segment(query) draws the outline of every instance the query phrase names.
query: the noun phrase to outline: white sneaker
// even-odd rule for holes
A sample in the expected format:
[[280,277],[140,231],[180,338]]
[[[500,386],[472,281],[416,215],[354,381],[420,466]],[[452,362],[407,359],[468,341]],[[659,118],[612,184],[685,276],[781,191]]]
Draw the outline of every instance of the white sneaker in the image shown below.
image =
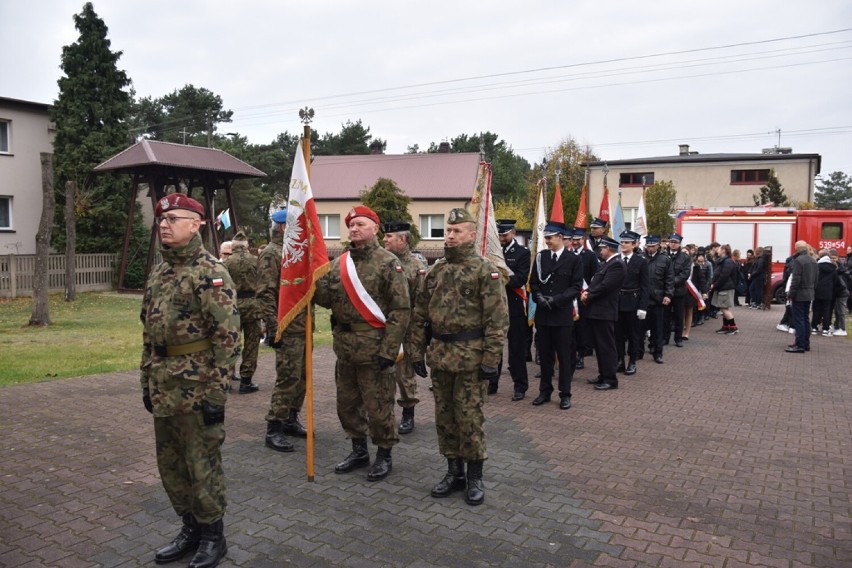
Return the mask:
[[828,330],[824,331],[823,331],[822,335],[825,337],[832,337],[833,334],[832,331]]
[[790,328],[788,333],[793,334],[795,334],[795,330],[794,328]]
[[840,329],[833,331],[833,335],[838,336],[846,336],[848,335],[846,331],[847,330]]
[[813,335],[817,335],[818,331],[816,328],[814,328],[811,330],[811,334]]
[[778,324],[776,327],[777,330],[784,332],[789,332],[790,328],[788,325],[784,324]]

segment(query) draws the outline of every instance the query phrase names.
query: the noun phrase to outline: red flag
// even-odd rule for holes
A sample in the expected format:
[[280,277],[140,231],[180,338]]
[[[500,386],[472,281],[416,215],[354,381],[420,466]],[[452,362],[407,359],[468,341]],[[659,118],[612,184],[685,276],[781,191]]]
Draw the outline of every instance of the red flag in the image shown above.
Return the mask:
[[574,228],[581,228],[585,229],[587,225],[588,212],[587,195],[587,186],[585,181],[581,191],[580,200],[576,217],[574,223]]
[[561,190],[558,177],[557,178],[554,193],[554,197],[551,210],[551,214],[549,220],[564,223],[564,215],[561,194]]
[[287,203],[288,207],[287,220],[283,243],[278,309],[278,340],[286,327],[310,302],[315,291],[315,281],[327,272],[330,267],[328,256],[316,210],[302,147],[303,140],[296,152]]
[[609,221],[609,195],[608,188],[605,181],[604,186],[602,199],[600,207],[599,218],[604,221],[608,223]]

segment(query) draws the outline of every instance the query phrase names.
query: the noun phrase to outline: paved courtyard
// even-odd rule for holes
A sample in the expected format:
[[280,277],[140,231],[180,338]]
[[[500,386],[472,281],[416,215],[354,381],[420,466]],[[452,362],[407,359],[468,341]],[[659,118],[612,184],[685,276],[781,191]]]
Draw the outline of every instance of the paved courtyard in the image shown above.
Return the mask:
[[[274,453],[263,445],[274,358],[264,347],[256,379],[260,393],[231,397],[227,409],[227,439],[223,449],[229,504],[225,522],[229,553],[221,565],[246,567],[319,566],[539,566],[852,567],[852,341],[848,338],[813,337],[809,355],[783,353],[792,336],[774,330],[782,308],[767,312],[735,308],[740,335],[716,336],[719,319],[693,329],[685,348],[667,347],[663,366],[644,358],[635,377],[623,377],[618,391],[598,392],[584,380],[597,374],[593,357],[575,377],[572,409],[560,412],[556,401],[538,408],[529,404],[537,392],[536,367],[530,363],[531,388],[525,401],[511,402],[512,384],[505,369],[498,394],[491,397],[486,408],[489,458],[485,465],[486,504],[468,507],[459,494],[444,500],[430,498],[429,489],[444,473],[446,464],[438,453],[428,380],[422,380],[415,430],[394,449],[394,470],[384,482],[368,483],[364,470],[335,476],[332,466],[350,450],[335,416],[332,349],[319,347],[315,353],[315,482],[307,482],[303,439],[292,454]],[[136,371],[0,388],[0,567],[153,567],[153,550],[171,539],[179,526],[160,484],[155,464],[152,420],[142,407]]]

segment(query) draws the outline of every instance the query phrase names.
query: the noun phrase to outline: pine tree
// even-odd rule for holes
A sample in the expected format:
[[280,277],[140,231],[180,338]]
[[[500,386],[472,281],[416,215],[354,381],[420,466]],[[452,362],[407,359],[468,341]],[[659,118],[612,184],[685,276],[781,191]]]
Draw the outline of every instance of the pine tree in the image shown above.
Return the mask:
[[646,189],[645,196],[648,234],[658,235],[665,238],[673,232],[675,227],[675,222],[672,216],[676,209],[677,197],[676,189],[671,181],[658,181]]
[[[86,3],[81,13],[74,16],[75,27],[80,33],[77,41],[62,48],[61,67],[64,74],[58,81],[59,95],[52,108],[52,119],[56,125],[54,148],[55,182],[58,203],[64,203],[63,190],[67,181],[75,182],[79,192],[75,202],[78,216],[77,241],[79,252],[116,252],[122,249],[130,187],[128,176],[106,175],[94,176],[94,167],[125,148],[130,142],[127,121],[130,112],[131,96],[128,89],[131,83],[125,72],[116,67],[122,52],[111,52],[107,27],[94,11],[91,3]],[[57,206],[57,220],[60,226],[64,226],[64,207]],[[54,246],[64,246],[64,231],[57,231]]]
[[789,200],[785,194],[783,188],[774,171],[772,171],[769,180],[766,185],[760,188],[760,194],[753,195],[754,205],[770,205],[780,207],[789,205]]
[[393,220],[411,223],[411,249],[415,247],[420,239],[419,229],[413,222],[408,208],[411,200],[393,180],[386,178],[379,178],[372,187],[361,194],[361,202],[375,211],[382,223]]
[[816,188],[815,203],[818,208],[823,209],[834,209],[845,210],[852,209],[852,177],[848,176],[839,170],[831,173],[828,180],[823,180]]

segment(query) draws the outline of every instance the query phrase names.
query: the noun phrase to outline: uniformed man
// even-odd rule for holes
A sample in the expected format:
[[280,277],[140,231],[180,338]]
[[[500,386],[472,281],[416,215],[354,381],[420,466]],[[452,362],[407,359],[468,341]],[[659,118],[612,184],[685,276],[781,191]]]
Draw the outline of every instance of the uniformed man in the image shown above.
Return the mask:
[[[446,497],[456,491],[465,490],[465,501],[470,505],[480,505],[484,500],[484,486],[482,480],[483,462],[487,459],[483,407],[487,394],[487,385],[497,372],[509,323],[506,293],[499,271],[491,262],[478,254],[475,248],[476,224],[468,210],[457,208],[449,211],[445,234],[445,256],[437,261],[428,272],[415,303],[412,343],[415,368],[425,369],[423,356],[431,369],[435,402],[435,417],[440,453],[447,458],[448,468],[446,475],[430,492],[434,498]],[[431,330],[431,343],[427,339],[427,330]],[[463,462],[467,462],[467,476]]]
[[329,272],[317,282],[314,300],[317,304],[331,309],[334,320],[333,346],[337,361],[335,368],[338,416],[345,432],[351,440],[353,450],[335,468],[335,472],[341,474],[369,465],[370,458],[366,438],[368,432],[377,448],[376,459],[368,471],[367,480],[374,481],[384,479],[392,469],[391,449],[399,440],[394,422],[394,399],[396,376],[393,368],[408,329],[411,307],[408,286],[402,266],[395,255],[378,245],[379,218],[372,209],[362,205],[351,209],[345,219],[349,232],[350,244],[343,254],[332,262]]
[[[530,264],[530,250],[516,241],[515,219],[499,219],[497,223],[498,234],[507,266],[512,271],[512,275],[505,286],[508,304],[509,316],[508,341],[508,366],[514,387],[512,401],[522,401],[528,388],[528,376],[526,363],[527,347],[527,338],[529,331],[526,304],[526,287],[529,276]],[[499,373],[497,378],[490,381],[488,394],[496,394],[498,389]]]
[[537,254],[532,267],[530,279],[530,289],[536,305],[535,319],[537,343],[541,367],[541,374],[538,397],[531,404],[538,406],[550,401],[553,390],[552,382],[555,364],[558,359],[558,384],[560,400],[560,409],[566,410],[571,407],[571,385],[576,362],[576,349],[573,336],[574,316],[574,301],[578,300],[582,290],[583,268],[580,258],[572,252],[567,251],[564,245],[566,236],[570,237],[570,233],[564,223],[548,221],[544,229],[545,248]]
[[224,241],[220,244],[219,253],[219,257],[220,261],[224,263],[232,253],[232,241]]
[[654,360],[657,364],[663,364],[664,311],[671,303],[674,287],[674,274],[670,256],[660,251],[661,236],[657,235],[647,235],[646,240],[646,255],[649,273],[649,295],[648,314],[645,325],[650,332],[650,345]]
[[255,384],[251,382],[256,369],[260,338],[260,328],[255,296],[255,288],[257,280],[257,258],[249,252],[247,239],[243,231],[238,231],[231,242],[232,252],[224,262],[237,290],[237,304],[239,308],[243,341],[242,352],[242,359],[239,370],[239,394],[246,394],[256,392],[260,388]]
[[[407,282],[412,305],[416,296],[416,292],[426,272],[426,264],[414,255],[410,250],[411,239],[410,224],[402,221],[390,221],[382,226],[384,248],[396,255],[403,269]],[[395,366],[397,388],[400,394],[397,402],[402,409],[402,418],[397,432],[402,435],[411,433],[415,427],[414,418],[415,405],[420,401],[417,397],[417,384],[411,360],[410,329],[406,333],[403,354]]]
[[195,550],[190,566],[215,567],[228,550],[222,526],[226,504],[224,475],[220,450],[225,437],[225,406],[236,361],[240,352],[240,320],[235,287],[227,270],[217,258],[204,249],[198,232],[203,223],[204,207],[184,194],[175,193],[160,199],[155,208],[163,261],[153,269],[148,278],[142,305],[143,341],[141,364],[141,383],[144,407],[153,417],[159,475],[175,512],[182,518],[183,527],[172,542],[156,551],[156,563],[172,562]]
[[616,345],[615,326],[619,316],[619,297],[626,271],[626,266],[620,259],[618,241],[606,236],[601,238],[599,248],[603,260],[599,269],[592,278],[588,288],[581,293],[581,301],[589,308],[587,316],[595,346],[595,352],[599,375],[594,379],[588,379],[588,382],[595,385],[596,390],[612,390],[618,388],[618,380],[616,372]]
[[668,345],[672,330],[674,333],[675,347],[683,347],[683,337],[684,305],[687,293],[686,282],[692,273],[692,258],[681,249],[682,236],[677,233],[672,233],[669,238],[669,253],[671,257],[674,276],[674,290],[670,307],[664,313],[669,317],[664,322],[664,343]]
[[[600,263],[597,254],[588,248],[584,242],[585,236],[585,228],[574,228],[572,235],[571,244],[574,253],[579,256],[583,267],[583,290],[587,287],[592,277],[599,267]],[[575,342],[577,350],[577,357],[576,370],[584,369],[584,357],[591,355],[593,348],[588,322],[584,317],[588,308],[580,302],[579,307],[579,319],[575,325]]]
[[261,252],[258,263],[257,301],[260,313],[266,325],[266,343],[275,349],[276,361],[276,378],[270,401],[270,407],[266,417],[267,425],[265,445],[271,449],[281,452],[292,452],[296,448],[287,435],[304,438],[308,435],[298,416],[306,397],[305,355],[306,341],[306,313],[303,309],[283,331],[281,338],[276,341],[283,240],[286,227],[288,210],[284,208],[271,214],[271,241]]
[[600,245],[603,237],[605,236],[608,223],[600,218],[595,218],[590,224],[590,234],[588,238],[588,248],[595,253],[599,260],[602,260],[600,249]]
[[[626,271],[619,298],[619,318],[616,327],[616,336],[618,363],[617,372],[622,372],[628,376],[637,373],[636,362],[644,347],[643,339],[644,333],[640,322],[646,318],[649,294],[649,273],[646,259],[636,251],[641,235],[632,231],[626,231],[620,234],[621,261],[625,264]],[[629,361],[625,367],[625,354]]]

